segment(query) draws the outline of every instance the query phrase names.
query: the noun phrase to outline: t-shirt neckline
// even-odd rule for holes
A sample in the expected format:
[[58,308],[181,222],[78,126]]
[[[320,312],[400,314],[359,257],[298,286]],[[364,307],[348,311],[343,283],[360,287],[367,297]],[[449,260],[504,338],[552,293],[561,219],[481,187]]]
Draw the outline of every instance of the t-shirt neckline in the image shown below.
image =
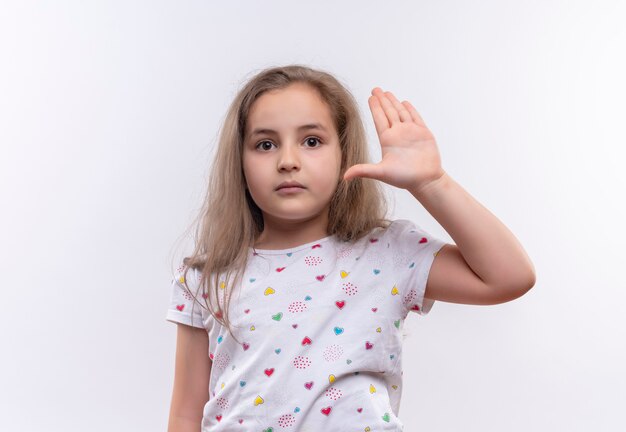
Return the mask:
[[277,250],[269,249],[258,249],[253,247],[249,247],[249,250],[258,254],[269,255],[281,255],[289,253],[294,253],[304,249],[309,249],[316,244],[328,241],[334,236],[330,235],[323,238],[307,243],[295,246],[290,248]]

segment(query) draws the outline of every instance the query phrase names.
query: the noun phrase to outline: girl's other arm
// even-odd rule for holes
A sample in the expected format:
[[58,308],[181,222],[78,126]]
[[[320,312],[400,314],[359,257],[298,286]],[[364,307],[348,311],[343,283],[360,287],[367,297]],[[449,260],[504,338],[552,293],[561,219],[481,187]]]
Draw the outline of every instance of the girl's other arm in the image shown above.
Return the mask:
[[425,297],[437,300],[456,303],[490,305],[509,301],[521,296],[534,286],[536,277],[533,264],[521,245],[511,231],[495,216],[468,193],[446,173],[438,180],[418,190],[414,189],[409,190],[455,241],[456,245],[445,245],[437,255],[430,270],[426,288]]
[[174,383],[169,417],[168,432],[200,432],[204,406],[209,399],[209,381],[212,363],[208,355],[209,344],[207,330],[178,323],[177,328],[177,335]]
[[424,296],[430,299],[456,303],[489,305],[506,302],[521,296],[533,287],[536,279],[534,266],[521,245],[508,228],[450,177],[443,169],[435,137],[425,124],[417,110],[407,101],[400,102],[393,94],[376,87],[368,100],[381,145],[382,161],[377,164],[358,164],[351,167],[343,174],[346,180],[357,176],[377,179],[396,187],[407,189],[443,227],[456,243],[443,246],[434,260],[430,269]]

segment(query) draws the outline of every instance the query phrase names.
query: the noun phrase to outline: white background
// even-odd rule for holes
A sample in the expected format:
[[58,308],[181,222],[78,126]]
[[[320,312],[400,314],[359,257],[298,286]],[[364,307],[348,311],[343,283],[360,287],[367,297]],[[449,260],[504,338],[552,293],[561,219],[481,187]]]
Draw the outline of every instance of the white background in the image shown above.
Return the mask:
[[[380,149],[366,99],[375,85],[413,103],[437,139],[445,171],[510,228],[520,241],[537,267],[536,287],[518,300],[495,306],[474,306],[437,302],[428,316],[410,315],[404,357],[405,385],[400,413],[406,431],[625,431],[626,299],[624,277],[626,61],[626,3],[619,1],[357,1],[247,1],[2,1],[0,8],[0,242],[2,355],[0,359],[0,429],[8,431],[153,431],[166,429],[173,378],[176,326],[164,320],[170,294],[171,263],[189,251],[189,240],[181,236],[200,205],[209,163],[226,106],[243,83],[262,68],[295,62],[329,70],[345,83],[358,100],[367,126],[374,160],[379,161]],[[389,187],[395,218],[409,218],[448,243],[453,240],[407,191]]]

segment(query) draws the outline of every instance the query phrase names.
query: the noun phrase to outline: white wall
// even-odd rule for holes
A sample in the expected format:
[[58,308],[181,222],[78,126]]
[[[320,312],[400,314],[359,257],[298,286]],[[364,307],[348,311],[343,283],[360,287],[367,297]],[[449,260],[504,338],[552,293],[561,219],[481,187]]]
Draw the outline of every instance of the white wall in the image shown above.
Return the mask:
[[[261,68],[295,61],[330,70],[347,83],[362,108],[376,161],[381,153],[366,100],[375,85],[413,102],[436,137],[446,171],[513,231],[537,266],[536,287],[516,301],[495,306],[472,306],[437,302],[428,317],[410,316],[404,358],[406,383],[400,413],[408,431],[623,431],[626,394],[624,243],[625,197],[626,3],[619,1],[315,1],[214,2],[202,1],[15,1],[0,4],[0,255],[3,353],[0,359],[0,429],[22,431],[131,431],[166,430],[173,375],[176,326],[165,321],[172,256],[186,251],[175,245],[200,203],[211,152],[228,103],[243,82]],[[449,243],[452,239],[407,191],[388,189],[395,198],[395,216],[411,219]]]

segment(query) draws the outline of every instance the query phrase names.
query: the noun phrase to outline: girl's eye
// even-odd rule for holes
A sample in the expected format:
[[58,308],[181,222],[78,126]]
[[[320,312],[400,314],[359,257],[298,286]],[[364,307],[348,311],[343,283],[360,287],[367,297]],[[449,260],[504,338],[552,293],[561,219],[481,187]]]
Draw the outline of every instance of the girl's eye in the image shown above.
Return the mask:
[[266,143],[273,144],[269,141],[260,141],[256,146],[256,148],[263,147],[262,149],[265,150],[269,149],[265,146],[263,145]]
[[305,142],[310,143],[311,141],[309,140],[312,140],[317,141],[320,145],[321,143],[321,142],[319,138],[315,137],[310,137],[308,138],[307,138]]
[[[321,146],[322,142],[319,138],[315,137],[308,137],[304,142],[306,147],[311,148],[315,148]],[[263,151],[267,151],[271,150],[274,144],[270,141],[262,141],[256,145],[256,148]]]

